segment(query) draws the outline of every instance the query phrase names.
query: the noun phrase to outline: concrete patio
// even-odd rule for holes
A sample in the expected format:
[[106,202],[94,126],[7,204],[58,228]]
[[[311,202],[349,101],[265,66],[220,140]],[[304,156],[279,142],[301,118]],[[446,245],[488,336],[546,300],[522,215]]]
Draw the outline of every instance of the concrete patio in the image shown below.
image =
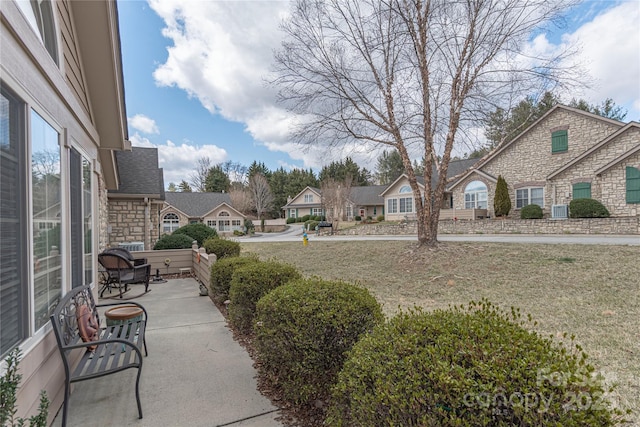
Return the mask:
[[[279,416],[278,408],[258,392],[253,362],[244,349],[234,340],[223,316],[208,297],[199,295],[198,283],[192,277],[150,284],[151,292],[132,299],[144,305],[149,315],[146,336],[149,355],[144,360],[140,390],[144,419],[138,419],[135,396],[135,370],[124,371],[116,374],[75,384],[69,405],[68,426],[190,426],[275,427],[283,425],[275,419]],[[125,296],[140,294],[143,285],[134,285]],[[62,415],[60,410],[52,426],[60,427]]]

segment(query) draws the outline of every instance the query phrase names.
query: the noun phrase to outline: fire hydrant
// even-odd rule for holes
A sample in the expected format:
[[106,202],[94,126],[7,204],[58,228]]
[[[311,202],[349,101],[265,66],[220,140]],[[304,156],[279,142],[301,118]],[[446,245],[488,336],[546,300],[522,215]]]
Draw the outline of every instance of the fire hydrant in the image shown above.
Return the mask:
[[303,234],[303,246],[307,246],[308,244],[308,237],[306,231],[304,231]]

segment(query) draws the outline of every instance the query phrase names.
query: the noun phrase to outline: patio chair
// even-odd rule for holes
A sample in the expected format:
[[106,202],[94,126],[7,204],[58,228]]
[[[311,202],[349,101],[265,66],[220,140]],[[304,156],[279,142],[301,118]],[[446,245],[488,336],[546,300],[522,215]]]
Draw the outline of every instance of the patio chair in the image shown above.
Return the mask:
[[127,292],[129,284],[143,283],[145,286],[145,293],[148,292],[149,281],[151,274],[151,265],[147,263],[142,264],[128,257],[118,248],[111,248],[103,252],[98,255],[98,260],[105,271],[104,279],[100,293],[100,297],[103,297],[104,292],[109,289],[118,287],[121,299],[123,292]]
[[128,259],[134,263],[134,265],[140,265],[147,264],[147,259],[145,258],[134,258],[133,254],[127,249],[126,248],[118,247],[114,247],[112,248],[108,248],[103,251],[103,253],[118,253],[124,256]]

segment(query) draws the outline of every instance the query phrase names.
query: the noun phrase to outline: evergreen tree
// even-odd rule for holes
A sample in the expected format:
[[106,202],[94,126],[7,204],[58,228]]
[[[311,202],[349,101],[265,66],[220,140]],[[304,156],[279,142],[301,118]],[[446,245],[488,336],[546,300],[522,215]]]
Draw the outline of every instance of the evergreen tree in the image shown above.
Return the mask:
[[511,202],[506,181],[505,182],[504,178],[499,174],[496,186],[494,200],[494,211],[496,217],[504,216],[508,215],[511,209]]
[[186,180],[182,180],[178,186],[178,190],[181,192],[192,192],[192,189],[188,182]]
[[228,192],[231,183],[229,177],[225,173],[220,165],[216,165],[210,169],[205,181],[205,192]]
[[247,172],[247,177],[250,182],[251,178],[257,174],[260,174],[264,176],[268,179],[271,174],[271,172],[266,166],[263,162],[258,162],[254,160],[252,164],[248,167]]
[[360,168],[349,156],[343,161],[332,162],[327,166],[323,167],[319,175],[318,179],[322,182],[328,179],[332,179],[336,181],[344,181],[348,178],[351,178],[352,184],[354,186],[365,186],[371,184],[371,173],[365,168]]
[[176,192],[177,190],[175,183],[171,182],[170,182],[168,186],[168,191],[171,192]]
[[377,163],[376,174],[377,180],[380,185],[384,185],[392,183],[394,181],[404,173],[404,166],[400,154],[396,149],[389,152],[385,150],[378,159]]
[[585,111],[618,121],[623,121],[628,113],[621,107],[616,105],[614,101],[610,98],[608,98],[599,105],[590,104],[583,99],[577,100],[574,98],[569,104],[569,106]]

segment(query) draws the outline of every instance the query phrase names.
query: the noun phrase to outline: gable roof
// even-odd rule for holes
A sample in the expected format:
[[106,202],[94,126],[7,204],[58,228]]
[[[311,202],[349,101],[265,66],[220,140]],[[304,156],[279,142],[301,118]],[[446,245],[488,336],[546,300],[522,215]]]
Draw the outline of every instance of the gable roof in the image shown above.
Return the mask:
[[[631,128],[640,128],[640,124],[636,122],[629,122],[628,124],[622,127],[618,130],[605,138],[600,142],[596,144],[587,150],[583,153],[572,160],[547,176],[547,179],[552,179],[564,171],[568,169],[579,162],[587,157],[591,154],[597,151],[606,145],[618,136],[625,132]],[[627,153],[624,153],[623,156],[624,158]]]
[[[481,159],[477,158],[470,159],[464,159],[450,160],[447,171],[447,179],[449,182],[446,188],[448,189],[456,184],[464,173],[466,171],[477,163]],[[433,190],[437,187],[438,179],[438,173],[434,164],[431,180],[431,189]],[[381,193],[381,197],[400,180],[408,178],[406,174],[403,174],[390,184],[386,186],[385,190]],[[418,183],[421,188],[424,188],[424,177],[420,175],[416,177]]]
[[637,153],[640,153],[640,143],[639,145],[633,148],[604,166],[597,170],[595,172],[596,175],[599,175],[627,158]]
[[127,195],[141,197],[149,197],[164,200],[164,191],[163,170],[158,167],[158,155],[157,148],[139,147],[133,147],[131,151],[117,151],[115,154],[118,174],[120,184],[117,190],[109,190],[109,194]]
[[[287,208],[297,199],[304,193],[309,190],[321,198],[321,190],[317,188],[309,186],[307,186],[297,194],[286,203],[281,209]],[[295,206],[298,207],[305,207],[316,206],[322,203],[320,199],[318,202],[309,203],[301,204],[296,203]]]
[[231,201],[228,193],[211,193],[189,192],[167,192],[165,195],[165,202],[169,205],[179,210],[190,218],[203,218],[210,212],[222,204],[226,204],[231,207]]
[[384,199],[381,194],[388,187],[385,185],[377,185],[373,186],[361,186],[351,187],[349,199],[353,204],[363,206],[369,206],[384,205]]

